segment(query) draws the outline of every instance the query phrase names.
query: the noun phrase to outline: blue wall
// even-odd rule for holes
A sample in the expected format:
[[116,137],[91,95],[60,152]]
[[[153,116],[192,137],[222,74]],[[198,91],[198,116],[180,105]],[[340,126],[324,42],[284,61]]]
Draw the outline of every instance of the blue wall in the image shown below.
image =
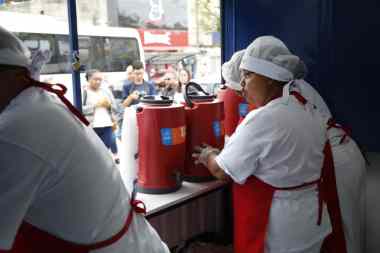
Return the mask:
[[275,35],[285,42],[292,51],[303,59],[309,68],[309,74],[306,79],[318,90],[327,102],[337,121],[352,128],[354,137],[366,150],[375,151],[380,151],[380,105],[377,105],[380,100],[380,83],[376,74],[380,72],[380,23],[379,12],[375,0],[369,0],[360,2],[337,0],[293,0],[289,1],[273,0],[259,0],[245,1],[232,0],[222,1],[223,35],[223,60],[228,60],[234,51],[244,48],[255,38],[262,35]]

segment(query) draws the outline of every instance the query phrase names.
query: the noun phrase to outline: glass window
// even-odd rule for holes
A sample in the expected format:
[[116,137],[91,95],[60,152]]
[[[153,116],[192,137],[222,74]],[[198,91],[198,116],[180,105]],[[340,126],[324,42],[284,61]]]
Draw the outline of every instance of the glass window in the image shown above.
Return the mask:
[[107,58],[111,67],[107,70],[111,72],[124,71],[128,65],[132,64],[132,62],[140,58],[137,41],[136,39],[124,38],[105,38],[106,58]]
[[44,64],[41,70],[41,74],[47,74],[70,73],[69,53],[70,55],[68,40],[68,36],[62,35],[43,34],[25,33],[15,33],[25,44],[29,49],[33,57],[38,51],[43,55],[39,57],[44,57]]
[[89,59],[87,64],[86,69],[97,69],[103,72],[106,68],[105,54],[104,43],[104,38],[100,37],[90,37],[89,56],[88,60]]
[[79,51],[79,55],[81,62],[84,66],[87,66],[88,64],[91,53],[90,44],[90,37],[88,37],[80,36],[78,39]]

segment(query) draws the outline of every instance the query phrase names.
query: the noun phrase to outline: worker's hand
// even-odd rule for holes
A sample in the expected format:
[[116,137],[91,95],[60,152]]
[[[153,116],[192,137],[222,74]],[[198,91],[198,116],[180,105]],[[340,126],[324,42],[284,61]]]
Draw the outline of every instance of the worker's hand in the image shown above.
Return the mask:
[[208,145],[204,143],[200,146],[196,146],[194,149],[194,153],[192,155],[193,158],[195,158],[194,164],[202,164],[207,167],[208,161],[208,159],[211,154],[215,154],[215,155],[219,154],[220,150],[211,146]]
[[100,99],[96,105],[98,107],[110,108],[111,107],[111,103],[110,102],[107,98],[104,97]]
[[137,91],[135,91],[129,95],[130,98],[134,100],[135,100],[139,99],[140,93]]

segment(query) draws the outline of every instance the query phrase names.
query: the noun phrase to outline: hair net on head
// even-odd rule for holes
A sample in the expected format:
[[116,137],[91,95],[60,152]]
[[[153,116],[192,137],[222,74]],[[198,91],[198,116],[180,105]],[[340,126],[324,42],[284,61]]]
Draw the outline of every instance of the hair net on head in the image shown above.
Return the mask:
[[30,63],[29,59],[30,53],[29,51],[17,37],[0,26],[0,65],[5,65],[18,66],[28,68]]
[[275,80],[285,82],[289,82],[298,76],[298,73],[294,73],[299,67],[300,62],[302,62],[298,56],[292,54],[282,41],[272,36],[264,36],[256,38],[246,49],[239,69],[247,70],[262,75]]
[[239,69],[243,55],[244,55],[245,50],[241,50],[234,53],[229,61],[225,62],[222,66],[222,75],[224,79],[226,82],[226,86],[230,88],[238,91],[242,90],[242,88],[240,84],[240,78],[241,80],[240,73],[240,69]]

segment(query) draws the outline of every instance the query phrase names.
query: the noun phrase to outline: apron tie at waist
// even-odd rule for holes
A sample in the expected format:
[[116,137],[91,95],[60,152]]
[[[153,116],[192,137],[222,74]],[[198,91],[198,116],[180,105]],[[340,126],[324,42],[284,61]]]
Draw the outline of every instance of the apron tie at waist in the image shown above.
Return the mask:
[[[45,90],[50,92],[53,93],[59,97],[59,98],[66,106],[70,111],[72,113],[81,121],[87,126],[90,124],[88,121],[78,109],[74,107],[71,103],[64,95],[66,93],[67,89],[64,85],[60,84],[54,84],[42,83],[35,80],[31,79],[31,86],[38,87]],[[55,88],[55,86],[59,87],[60,88]]]
[[342,144],[348,136],[351,136],[351,130],[347,127],[342,126],[336,123],[334,119],[332,118],[330,118],[327,123],[327,130],[332,129],[330,128],[335,128],[343,130],[344,134],[339,143],[340,144]]
[[[143,214],[145,215],[146,213],[146,208],[145,203],[139,200],[136,200],[132,199],[131,202],[131,206],[136,213]],[[142,206],[143,207],[138,206],[140,203]]]
[[300,185],[296,186],[286,187],[277,187],[271,186],[276,190],[290,191],[300,189],[308,186],[317,185],[318,197],[318,214],[317,225],[320,226],[321,224],[322,219],[323,203],[323,195],[321,190],[322,180],[321,178],[320,178],[313,181],[304,183]]

